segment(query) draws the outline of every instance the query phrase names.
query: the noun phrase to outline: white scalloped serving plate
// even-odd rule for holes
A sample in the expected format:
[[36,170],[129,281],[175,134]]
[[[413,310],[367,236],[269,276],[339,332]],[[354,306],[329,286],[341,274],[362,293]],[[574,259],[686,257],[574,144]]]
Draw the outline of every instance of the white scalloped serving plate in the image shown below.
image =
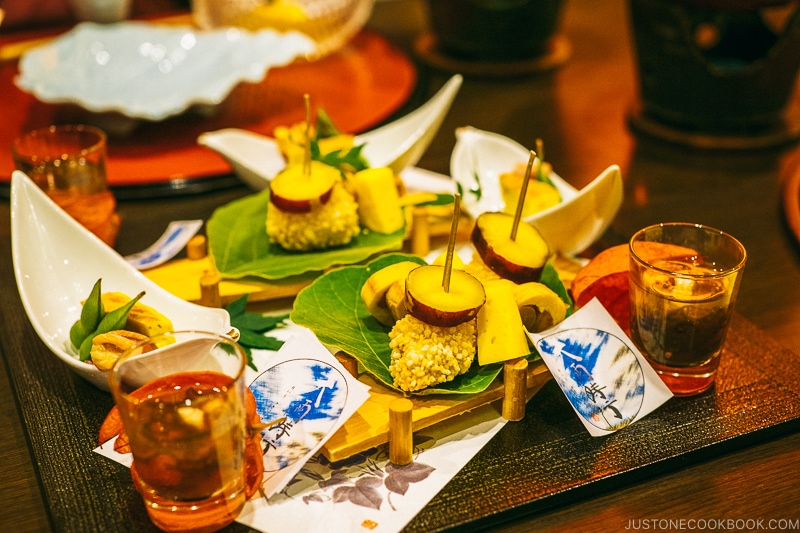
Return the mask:
[[268,29],[255,33],[233,28],[199,31],[191,27],[161,25],[147,22],[126,21],[112,24],[81,23],[65,34],[24,54],[19,63],[19,74],[14,81],[19,88],[48,103],[73,103],[93,112],[117,112],[132,118],[158,121],[185,111],[194,105],[215,105],[220,103],[239,82],[259,82],[271,68],[283,66],[314,51],[316,45],[310,38],[297,32],[279,33]]

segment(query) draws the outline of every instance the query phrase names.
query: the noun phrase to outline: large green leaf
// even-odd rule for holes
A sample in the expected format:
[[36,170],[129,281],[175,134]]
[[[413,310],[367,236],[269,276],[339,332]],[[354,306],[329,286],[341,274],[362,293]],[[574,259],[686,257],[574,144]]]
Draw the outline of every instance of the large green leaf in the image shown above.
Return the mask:
[[227,278],[257,277],[269,280],[279,280],[309,272],[321,272],[332,266],[358,263],[380,253],[401,249],[405,233],[403,229],[391,234],[362,231],[348,245],[315,252],[290,252],[270,242],[266,232],[266,216],[269,203],[269,189],[228,203],[216,209],[208,221],[206,228],[210,252],[221,275]]
[[[290,318],[294,323],[310,328],[321,342],[349,354],[357,359],[364,368],[387,386],[393,387],[393,380],[389,371],[391,352],[389,345],[389,328],[379,323],[368,311],[360,296],[361,288],[372,273],[390,264],[406,260],[426,264],[420,257],[404,254],[387,254],[365,265],[347,266],[329,272],[317,279],[297,295]],[[485,390],[502,370],[502,364],[480,366],[475,363],[468,372],[458,376],[449,382],[414,392],[419,395],[438,394],[473,394]],[[559,287],[563,290],[563,285],[556,275],[554,281],[549,271],[544,282],[553,289]]]

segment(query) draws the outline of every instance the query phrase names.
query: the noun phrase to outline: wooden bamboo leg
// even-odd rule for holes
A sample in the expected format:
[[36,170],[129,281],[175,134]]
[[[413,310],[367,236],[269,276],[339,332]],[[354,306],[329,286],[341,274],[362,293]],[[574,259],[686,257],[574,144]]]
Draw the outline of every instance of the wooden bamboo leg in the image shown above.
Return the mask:
[[186,250],[187,258],[191,260],[199,260],[205,258],[207,255],[207,245],[205,236],[201,235],[194,235],[189,241],[186,246]]
[[389,407],[389,458],[390,462],[396,465],[405,465],[411,463],[413,459],[413,442],[412,417],[413,405],[411,401],[405,398],[400,398],[393,401]]
[[503,375],[504,385],[504,396],[502,404],[502,416],[509,421],[518,421],[523,419],[525,415],[527,387],[527,373],[528,361],[522,357],[505,362]]
[[430,232],[427,209],[418,207],[413,209],[411,236],[411,250],[412,254],[424,257],[430,252]]
[[221,278],[218,273],[206,271],[200,279],[200,286],[201,296],[199,302],[200,305],[217,308],[222,307],[219,285]]

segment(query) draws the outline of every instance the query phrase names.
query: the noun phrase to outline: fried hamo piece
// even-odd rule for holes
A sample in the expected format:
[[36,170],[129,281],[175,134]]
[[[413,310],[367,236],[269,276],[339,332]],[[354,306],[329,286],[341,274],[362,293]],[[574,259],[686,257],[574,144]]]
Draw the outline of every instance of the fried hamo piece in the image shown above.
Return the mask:
[[[353,196],[344,186],[337,170],[312,160],[312,183],[316,188],[312,191],[300,169],[295,167],[289,169],[275,178],[266,219],[266,231],[271,241],[288,250],[297,251],[306,251],[328,248],[347,244],[360,232],[358,206]],[[327,190],[324,181],[330,179],[331,186]],[[336,173],[336,178],[325,178],[331,173]]]
[[486,299],[482,283],[462,270],[450,269],[448,278],[443,277],[448,271],[447,266],[431,265],[422,265],[410,271],[406,280],[406,303],[408,307],[408,314],[397,322],[389,333],[391,353],[390,371],[394,385],[402,390],[411,392],[451,380],[469,370],[476,353],[477,332],[475,319]]
[[452,327],[431,326],[409,314],[397,322],[390,332],[391,361],[389,368],[395,386],[403,391],[412,392],[452,380],[458,375],[465,373],[470,368],[476,353],[476,320],[472,319]]

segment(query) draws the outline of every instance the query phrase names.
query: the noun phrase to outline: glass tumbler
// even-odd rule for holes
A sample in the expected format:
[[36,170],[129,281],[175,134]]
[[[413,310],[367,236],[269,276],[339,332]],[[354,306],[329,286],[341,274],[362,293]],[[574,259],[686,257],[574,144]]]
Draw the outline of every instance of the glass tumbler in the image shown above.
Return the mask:
[[630,272],[631,338],[674,395],[693,395],[707,390],[714,382],[746,260],[746,252],[741,243],[729,234],[700,224],[682,223],[663,223],[644,228],[633,235],[629,243],[630,255]]

